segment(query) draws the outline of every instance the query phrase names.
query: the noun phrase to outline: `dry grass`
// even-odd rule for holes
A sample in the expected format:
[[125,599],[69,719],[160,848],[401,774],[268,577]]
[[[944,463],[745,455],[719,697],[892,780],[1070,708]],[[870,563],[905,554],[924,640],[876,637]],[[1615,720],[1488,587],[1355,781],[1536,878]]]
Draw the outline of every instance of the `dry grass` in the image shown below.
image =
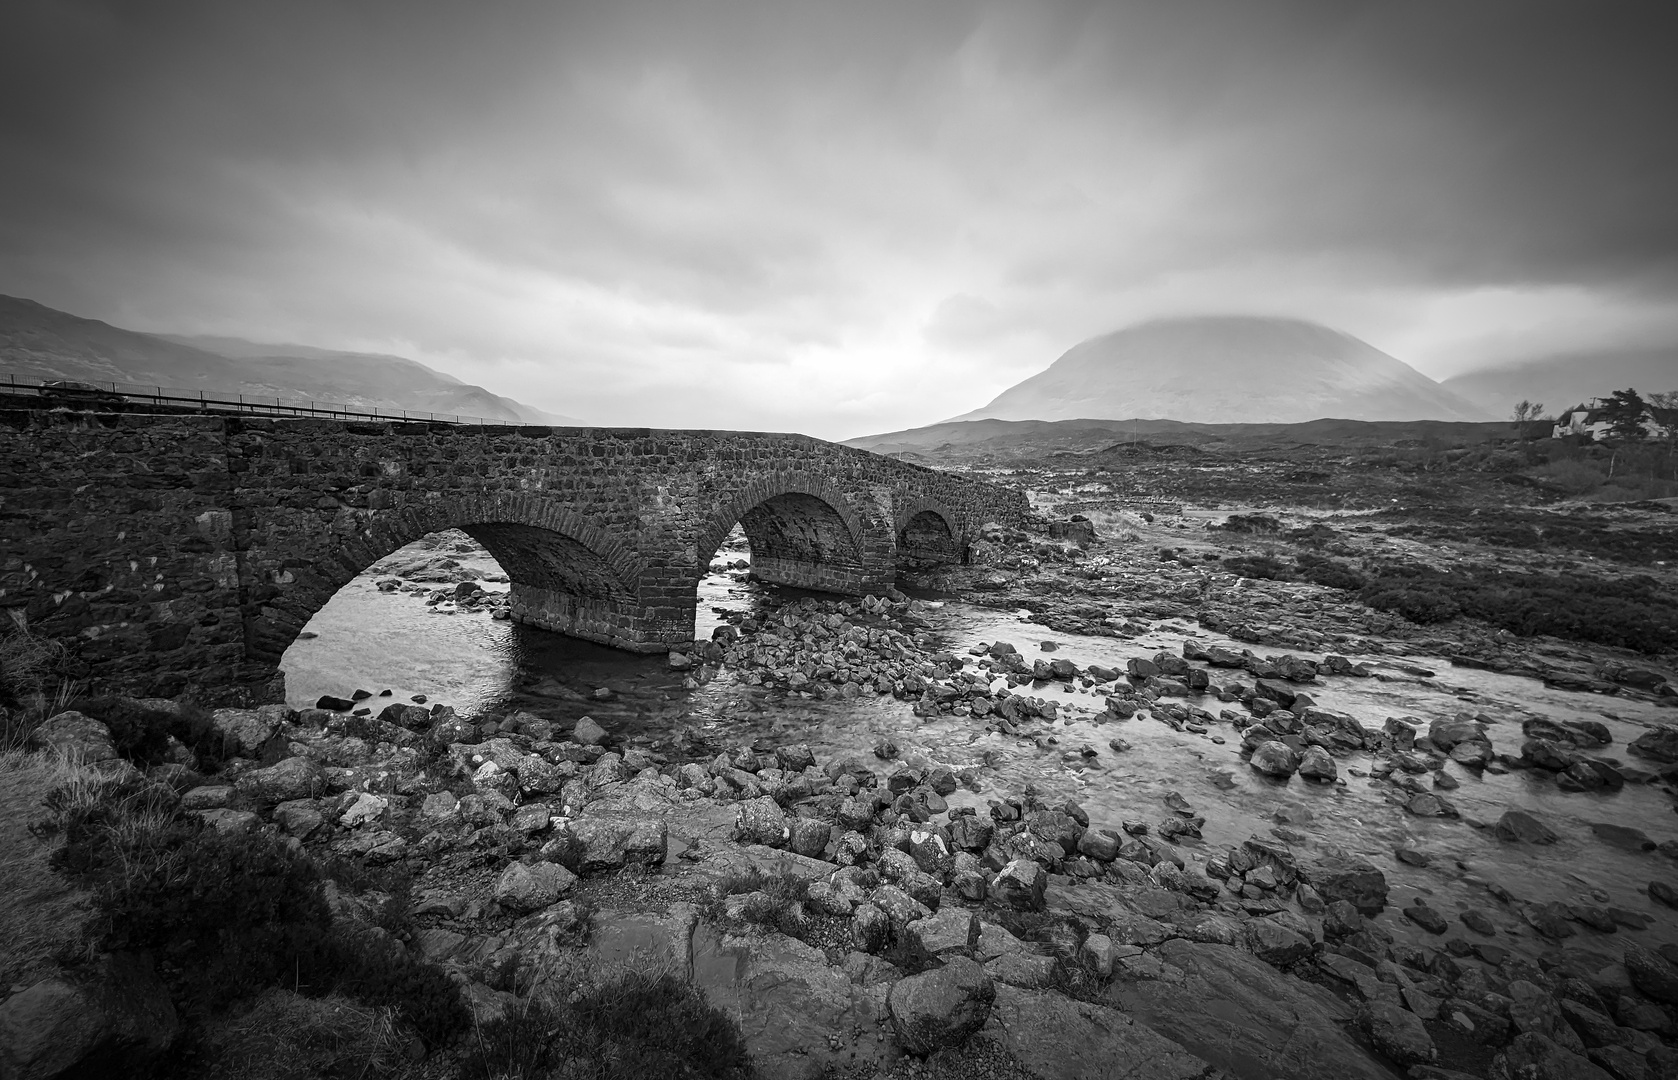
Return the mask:
[[744,1080],[753,1074],[736,1018],[713,1009],[671,956],[639,954],[606,964],[584,953],[574,963],[554,965],[532,977],[533,987],[500,1019],[476,1023],[464,1041],[460,1075],[463,1080],[640,1080],[644,1077],[683,1076],[695,1080]]
[[29,824],[49,817],[45,799],[54,789],[90,784],[93,771],[52,754],[0,751],[0,987],[6,987],[42,973],[56,954],[80,947],[89,914],[90,895],[73,888],[50,868],[50,857],[61,841],[43,841],[30,831]]
[[0,752],[25,749],[32,731],[46,718],[66,708],[80,691],[76,681],[60,678],[66,650],[60,642],[38,636],[20,627],[0,631]]
[[392,1009],[367,1007],[338,994],[310,999],[280,988],[264,992],[241,1015],[218,1022],[203,1033],[203,1062],[197,1073],[220,1080],[315,1080],[320,1077],[385,1078],[411,1075],[407,1038],[397,1030]]

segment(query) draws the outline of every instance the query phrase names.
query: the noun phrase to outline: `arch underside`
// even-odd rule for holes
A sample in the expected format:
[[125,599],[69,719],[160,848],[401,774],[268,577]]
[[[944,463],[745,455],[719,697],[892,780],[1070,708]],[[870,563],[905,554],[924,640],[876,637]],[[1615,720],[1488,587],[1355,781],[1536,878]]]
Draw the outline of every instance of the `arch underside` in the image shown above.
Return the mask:
[[247,655],[256,662],[276,664],[304,626],[344,585],[369,567],[425,535],[456,527],[478,541],[508,574],[513,619],[569,635],[628,648],[646,648],[638,639],[637,570],[625,549],[593,526],[567,520],[563,511],[535,515],[545,524],[494,520],[492,516],[469,513],[449,516],[393,516],[371,522],[363,534],[350,536],[314,558],[291,560],[268,581],[253,584],[257,602],[247,623]]
[[868,580],[863,554],[847,523],[831,505],[819,497],[799,492],[790,492],[766,499],[742,513],[739,521],[751,547],[752,576],[768,582],[811,589],[852,594],[863,592]]
[[897,560],[899,567],[910,568],[964,562],[965,554],[962,544],[943,515],[934,510],[923,510],[912,515],[899,531],[897,539]]
[[630,582],[623,582],[606,559],[573,537],[541,527],[508,523],[479,523],[460,527],[485,547],[507,573],[511,586],[511,607],[514,620],[571,636],[641,651],[650,645],[641,639],[637,601]]

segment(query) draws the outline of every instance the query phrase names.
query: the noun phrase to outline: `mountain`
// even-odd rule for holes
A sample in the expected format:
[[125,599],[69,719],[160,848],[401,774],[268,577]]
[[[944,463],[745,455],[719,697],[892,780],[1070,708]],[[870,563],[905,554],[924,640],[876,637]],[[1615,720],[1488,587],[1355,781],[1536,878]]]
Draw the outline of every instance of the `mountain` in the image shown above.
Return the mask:
[[1555,354],[1458,375],[1443,381],[1443,387],[1502,416],[1507,416],[1516,402],[1524,399],[1543,404],[1551,416],[1573,406],[1627,387],[1646,392],[1678,390],[1678,348],[1630,349]]
[[25,299],[0,296],[0,381],[8,374],[35,379],[66,379],[202,392],[211,396],[276,398],[290,402],[315,400],[365,409],[380,408],[557,425],[581,425],[581,420],[545,412],[402,357],[337,351],[297,345],[268,345],[235,338],[145,334],[68,314]]
[[889,455],[945,464],[992,459],[1034,459],[1052,456],[1171,452],[1185,448],[1247,452],[1301,448],[1418,445],[1429,442],[1461,446],[1508,436],[1508,422],[1418,421],[1373,421],[1322,419],[1301,423],[1210,424],[1150,419],[1115,420],[1081,419],[1052,421],[979,419],[949,421],[914,429],[848,439],[844,445]]
[[1006,390],[986,406],[953,419],[1009,419],[1142,418],[1204,423],[1295,423],[1324,418],[1371,420],[1438,419],[1476,421],[1490,418],[1482,408],[1460,398],[1397,359],[1350,335],[1303,320],[1244,316],[1203,316],[1155,320],[1088,340],[1067,351],[1046,370]]

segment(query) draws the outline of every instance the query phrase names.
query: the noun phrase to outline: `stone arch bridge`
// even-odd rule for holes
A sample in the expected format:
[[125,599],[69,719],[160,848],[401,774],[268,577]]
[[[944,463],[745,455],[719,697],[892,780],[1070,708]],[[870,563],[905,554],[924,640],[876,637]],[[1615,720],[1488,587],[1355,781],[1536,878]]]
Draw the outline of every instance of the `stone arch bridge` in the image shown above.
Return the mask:
[[370,564],[430,532],[459,527],[484,545],[509,573],[515,619],[567,634],[639,652],[661,651],[693,638],[697,585],[726,534],[739,522],[752,544],[754,574],[773,582],[854,595],[884,590],[904,563],[961,560],[984,522],[1015,523],[1027,509],[1023,492],[798,435],[742,432],[536,427],[471,427],[424,423],[56,411],[0,407],[0,619],[66,642],[92,686],[160,696],[195,691],[212,700],[273,698],[283,687],[279,658],[309,619],[337,590]]

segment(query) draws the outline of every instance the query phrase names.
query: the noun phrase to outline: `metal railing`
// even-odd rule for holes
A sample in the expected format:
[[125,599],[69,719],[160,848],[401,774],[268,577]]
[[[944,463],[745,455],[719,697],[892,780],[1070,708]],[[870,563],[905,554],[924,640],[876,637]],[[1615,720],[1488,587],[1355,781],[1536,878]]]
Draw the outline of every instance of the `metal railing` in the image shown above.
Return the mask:
[[324,401],[236,394],[231,397],[210,395],[218,392],[84,380],[46,380],[0,372],[0,394],[40,397],[64,404],[96,405],[101,402],[165,406],[171,410],[210,413],[239,413],[270,416],[308,416],[350,420],[394,420],[478,426],[527,426],[521,421],[403,410],[371,409]]

